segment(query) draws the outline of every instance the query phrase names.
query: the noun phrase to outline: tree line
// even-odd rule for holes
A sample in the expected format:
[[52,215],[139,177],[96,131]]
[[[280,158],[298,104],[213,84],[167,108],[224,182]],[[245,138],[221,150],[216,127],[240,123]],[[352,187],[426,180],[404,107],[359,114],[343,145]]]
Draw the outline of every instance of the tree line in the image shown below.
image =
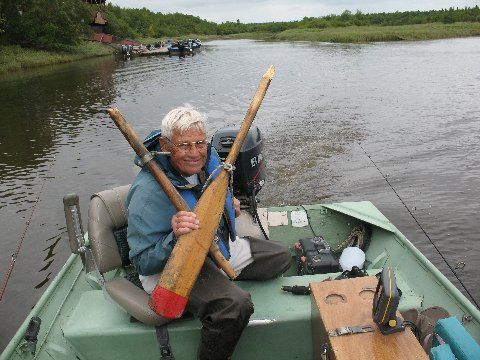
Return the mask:
[[407,25],[433,23],[443,23],[448,24],[458,22],[480,22],[480,8],[477,6],[470,8],[469,7],[453,9],[453,8],[439,10],[421,11],[411,11],[388,13],[377,13],[365,14],[360,11],[353,12],[346,10],[340,15],[333,14],[321,17],[305,17],[301,20],[297,21],[283,22],[275,22],[251,24],[243,24],[239,22],[228,22],[218,25],[218,34],[223,35],[229,35],[238,33],[259,32],[270,32],[277,33],[294,28],[307,29],[318,29],[353,26],[366,26],[370,25],[387,26]]
[[91,10],[82,0],[0,0],[0,44],[15,44],[25,47],[41,49],[56,49],[77,44],[79,40],[90,34],[90,29],[88,22],[91,15]]
[[375,25],[382,26],[405,25],[431,23],[480,22],[480,7],[451,8],[439,10],[365,14],[360,11],[353,12],[346,10],[340,15],[333,14],[321,17],[305,17],[299,21],[256,23],[226,22],[219,24],[204,20],[196,16],[175,13],[171,14],[155,13],[145,8],[139,9],[122,8],[111,4],[103,5],[90,5],[81,0],[1,0],[0,5],[0,44],[16,44],[26,47],[42,49],[58,49],[74,45],[84,38],[91,37],[91,31],[89,25],[97,11],[104,12],[108,20],[105,31],[116,36],[130,38],[148,37],[155,38],[172,38],[189,34],[204,35],[228,35],[241,33],[264,32],[278,33],[292,28],[309,29],[321,29],[333,27],[362,26]]

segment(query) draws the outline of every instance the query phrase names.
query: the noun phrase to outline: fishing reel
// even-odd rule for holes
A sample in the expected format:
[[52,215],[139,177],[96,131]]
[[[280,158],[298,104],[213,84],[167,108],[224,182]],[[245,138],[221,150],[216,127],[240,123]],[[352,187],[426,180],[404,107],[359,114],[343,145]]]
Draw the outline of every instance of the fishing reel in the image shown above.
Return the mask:
[[379,280],[376,289],[373,301],[372,316],[374,321],[379,328],[382,334],[387,335],[405,330],[405,326],[400,318],[397,317],[396,314],[401,294],[400,290],[397,287],[394,273],[391,267],[384,267],[381,273],[378,274]]

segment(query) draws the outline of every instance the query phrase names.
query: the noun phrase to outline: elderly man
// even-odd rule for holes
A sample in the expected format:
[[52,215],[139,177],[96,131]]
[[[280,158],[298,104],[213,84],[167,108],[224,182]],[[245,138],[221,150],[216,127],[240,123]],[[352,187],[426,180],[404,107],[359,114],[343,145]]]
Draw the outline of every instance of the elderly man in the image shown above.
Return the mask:
[[[128,211],[128,242],[130,246],[130,258],[139,274],[143,287],[148,293],[152,292],[175,244],[176,238],[198,228],[199,223],[194,212],[178,212],[160,186],[146,168],[142,168],[131,187],[126,200]],[[192,209],[201,195],[202,187],[206,179],[220,163],[218,155],[206,140],[206,120],[200,113],[189,106],[172,109],[162,121],[161,130],[151,133],[144,143],[149,150],[166,152],[170,155],[157,155],[156,160],[172,183]],[[230,357],[253,311],[253,305],[249,294],[230,281],[211,259],[207,258],[189,298],[187,309],[202,321],[201,341],[198,353],[199,359],[223,360]],[[275,277],[287,270],[291,261],[291,255],[287,247],[277,242],[251,238],[245,239],[235,236],[235,217],[240,214],[240,204],[229,192],[225,204],[225,210],[217,231],[219,248],[239,275],[238,279],[264,280]]]

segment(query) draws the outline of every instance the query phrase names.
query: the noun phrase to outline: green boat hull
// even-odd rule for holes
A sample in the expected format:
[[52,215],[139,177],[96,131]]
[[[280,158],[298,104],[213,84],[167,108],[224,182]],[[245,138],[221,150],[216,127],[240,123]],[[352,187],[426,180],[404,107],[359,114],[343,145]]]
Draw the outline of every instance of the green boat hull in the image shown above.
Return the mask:
[[[86,274],[79,255],[72,255],[36,305],[2,354],[0,360],[13,359],[111,359],[160,358],[160,352],[155,333],[155,328],[132,320],[128,314],[105,295],[92,274]],[[277,207],[268,209],[269,216],[280,215],[289,222],[267,228],[271,239],[285,242],[291,247],[299,239],[322,235],[333,247],[341,243],[358,224],[367,223],[371,225],[372,231],[370,244],[366,253],[366,269],[371,274],[376,274],[386,265],[393,267],[402,294],[398,310],[416,309],[421,310],[434,306],[441,306],[460,321],[476,341],[480,342],[480,311],[434,266],[369,202],[358,202],[293,207]],[[239,286],[250,292],[255,306],[255,311],[235,351],[233,359],[261,358],[266,359],[310,359],[314,357],[312,340],[311,301],[309,296],[295,295],[281,291],[282,285],[305,285],[323,280],[336,274],[297,276],[293,266],[284,277],[264,282],[238,282]],[[199,341],[201,325],[197,319],[186,318],[173,321],[168,326],[171,348],[176,359],[194,359]],[[42,321],[34,356],[30,345],[23,339],[29,322],[32,316],[39,316]],[[307,211],[309,226],[296,227],[291,225],[291,211]],[[107,274],[111,277],[124,275],[121,270]]]

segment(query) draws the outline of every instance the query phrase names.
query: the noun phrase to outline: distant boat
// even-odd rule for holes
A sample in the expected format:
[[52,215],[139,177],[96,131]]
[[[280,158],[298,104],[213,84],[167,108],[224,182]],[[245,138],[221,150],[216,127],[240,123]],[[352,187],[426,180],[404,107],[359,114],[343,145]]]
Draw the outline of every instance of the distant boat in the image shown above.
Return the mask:
[[190,47],[194,50],[196,50],[200,48],[201,46],[201,41],[198,39],[193,39],[195,40],[189,39]]
[[186,54],[191,52],[194,50],[189,46],[188,42],[180,41],[174,43],[167,49],[169,50],[169,54],[172,55]]
[[144,45],[140,43],[129,42],[121,45],[121,52],[125,60],[131,58],[131,57],[142,56],[167,55],[169,54],[168,45],[162,42],[160,43]]
[[163,46],[158,48],[154,47],[150,48],[151,49],[146,48],[141,50],[136,53],[136,55],[140,56],[144,56],[163,55],[167,55],[169,54],[169,50],[167,47]]
[[201,46],[201,41],[198,39],[189,39],[187,40],[180,40],[171,44],[169,48],[169,52],[171,55],[175,55],[191,53],[196,50],[198,50]]

